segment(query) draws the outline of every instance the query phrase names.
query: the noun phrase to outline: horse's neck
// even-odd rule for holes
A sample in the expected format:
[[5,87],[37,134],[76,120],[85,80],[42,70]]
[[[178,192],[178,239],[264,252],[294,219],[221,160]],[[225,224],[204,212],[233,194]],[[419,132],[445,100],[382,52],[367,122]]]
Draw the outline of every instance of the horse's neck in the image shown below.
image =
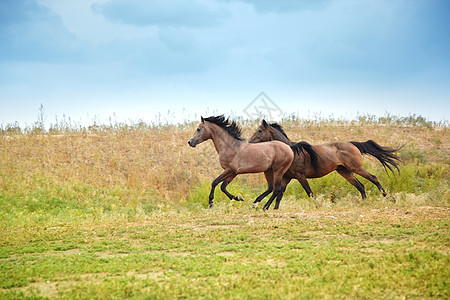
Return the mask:
[[273,130],[274,134],[273,135],[273,139],[276,140],[277,140],[289,145],[293,145],[296,143],[289,139],[277,130]]
[[214,124],[212,124],[210,128],[212,133],[212,140],[216,150],[219,155],[223,154],[225,151],[234,150],[232,151],[237,151],[237,149],[236,145],[239,144],[236,139],[230,136],[225,130]]

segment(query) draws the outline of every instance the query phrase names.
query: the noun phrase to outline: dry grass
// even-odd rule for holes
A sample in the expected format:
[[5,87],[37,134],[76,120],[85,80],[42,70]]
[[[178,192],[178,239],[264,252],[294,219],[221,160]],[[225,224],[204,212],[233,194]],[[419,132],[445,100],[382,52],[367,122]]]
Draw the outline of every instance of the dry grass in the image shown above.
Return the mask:
[[[181,126],[154,127],[145,129],[127,128],[120,128],[95,132],[80,132],[59,134],[17,134],[0,136],[0,170],[3,175],[0,179],[0,189],[26,193],[33,191],[39,187],[69,185],[87,185],[98,188],[124,187],[134,193],[150,194],[169,202],[185,200],[193,187],[204,181],[210,181],[221,173],[215,150],[210,140],[194,149],[188,147],[187,141],[195,131],[196,123]],[[291,140],[303,140],[316,144],[332,141],[362,141],[373,139],[382,145],[391,146],[405,145],[400,155],[408,163],[416,159],[422,159],[424,163],[449,164],[450,138],[447,127],[436,127],[370,124],[351,122],[340,124],[323,121],[313,125],[305,122],[286,121],[283,125]],[[245,175],[245,183],[253,187],[257,187],[264,183],[262,175]],[[249,137],[257,127],[257,123],[249,123],[243,129],[243,136]],[[370,164],[370,168],[380,169],[379,163],[369,157],[365,161]]]

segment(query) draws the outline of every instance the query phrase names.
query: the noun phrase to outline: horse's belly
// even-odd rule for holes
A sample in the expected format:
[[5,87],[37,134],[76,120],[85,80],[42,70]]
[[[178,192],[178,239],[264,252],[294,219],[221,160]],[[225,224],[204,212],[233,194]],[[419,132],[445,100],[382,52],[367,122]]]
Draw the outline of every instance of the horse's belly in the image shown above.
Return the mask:
[[237,174],[254,173],[258,173],[268,171],[266,170],[270,169],[270,166],[266,164],[254,165],[240,164],[237,169]]
[[249,173],[257,173],[264,172],[271,168],[271,160],[266,156],[258,153],[257,155],[247,155],[243,157],[236,162],[236,166],[235,166],[237,175],[238,174]]

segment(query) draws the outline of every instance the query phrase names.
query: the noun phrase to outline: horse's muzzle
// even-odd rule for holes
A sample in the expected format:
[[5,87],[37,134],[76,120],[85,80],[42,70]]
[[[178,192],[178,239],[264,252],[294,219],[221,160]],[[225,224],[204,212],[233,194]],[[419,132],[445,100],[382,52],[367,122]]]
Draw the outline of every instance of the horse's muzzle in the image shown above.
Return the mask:
[[196,143],[194,143],[190,140],[189,139],[188,144],[189,146],[194,147],[196,146]]

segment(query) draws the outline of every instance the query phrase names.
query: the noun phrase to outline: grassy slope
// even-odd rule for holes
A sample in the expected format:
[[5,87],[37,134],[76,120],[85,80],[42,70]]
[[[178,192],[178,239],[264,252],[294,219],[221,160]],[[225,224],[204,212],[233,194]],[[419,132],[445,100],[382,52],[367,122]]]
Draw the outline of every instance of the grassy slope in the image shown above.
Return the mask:
[[[405,161],[400,175],[386,175],[377,161],[366,157],[365,167],[377,175],[390,194],[387,198],[380,197],[375,187],[363,179],[370,199],[362,204],[356,190],[336,173],[309,181],[318,198],[309,201],[298,182],[291,183],[279,211],[265,213],[250,208],[250,201],[266,187],[261,175],[242,176],[229,186],[231,192],[244,195],[245,203],[230,202],[216,190],[216,208],[212,211],[205,209],[211,180],[221,172],[213,145],[209,142],[192,149],[185,144],[195,130],[195,124],[172,127],[129,128],[125,126],[58,132],[51,134],[12,134],[4,131],[0,138],[0,298],[26,297],[99,298],[177,298],[219,297],[250,298],[389,298],[450,296],[449,279],[449,136],[448,127],[389,125],[363,120],[353,123],[287,120],[282,124],[292,140],[305,140],[313,144],[337,140],[344,141],[373,139],[383,145],[405,145],[400,155]],[[249,122],[244,129],[244,136],[249,136],[257,126]]]

